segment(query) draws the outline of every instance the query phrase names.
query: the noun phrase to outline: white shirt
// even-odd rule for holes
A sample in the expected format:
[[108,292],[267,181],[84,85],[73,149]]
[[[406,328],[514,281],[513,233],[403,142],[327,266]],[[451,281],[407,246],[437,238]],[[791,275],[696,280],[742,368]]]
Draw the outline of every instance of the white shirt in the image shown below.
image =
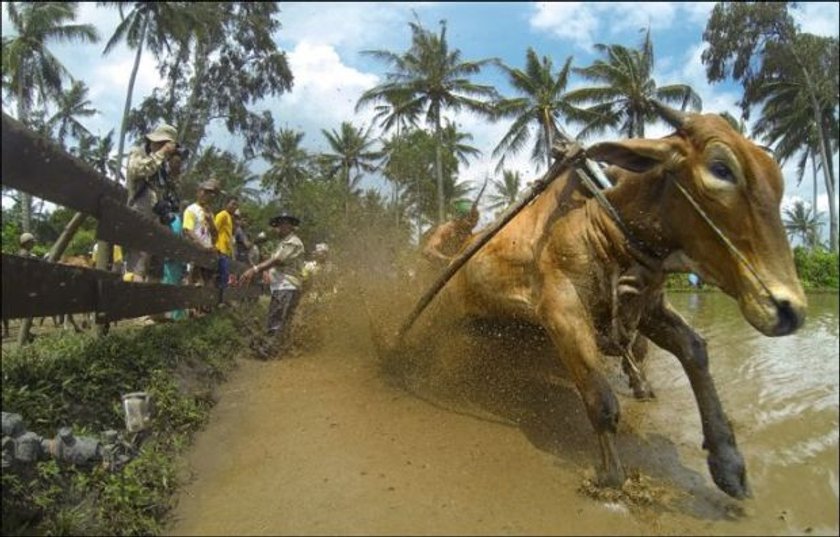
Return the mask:
[[198,238],[201,245],[207,247],[213,246],[212,234],[208,224],[207,217],[212,221],[212,215],[203,208],[197,202],[188,206],[184,212],[183,227],[184,231],[192,230],[193,234]]

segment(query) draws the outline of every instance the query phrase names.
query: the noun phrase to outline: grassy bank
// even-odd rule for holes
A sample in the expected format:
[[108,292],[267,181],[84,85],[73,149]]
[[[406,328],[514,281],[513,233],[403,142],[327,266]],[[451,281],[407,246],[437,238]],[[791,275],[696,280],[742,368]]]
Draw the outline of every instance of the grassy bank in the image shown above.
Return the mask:
[[177,485],[176,458],[188,444],[190,436],[203,425],[214,402],[213,389],[234,366],[236,357],[249,350],[246,325],[258,328],[264,322],[265,306],[248,308],[248,313],[218,312],[196,320],[111,334],[99,340],[88,334],[62,334],[37,340],[33,345],[2,353],[2,410],[21,414],[28,429],[44,437],[54,437],[59,426],[71,425],[76,435],[96,435],[107,429],[125,430],[121,394],[142,390],[152,394],[155,411],[152,428],[138,455],[121,472],[111,473],[102,468],[82,469],[51,460],[37,463],[28,476],[2,472],[2,534],[157,535]]

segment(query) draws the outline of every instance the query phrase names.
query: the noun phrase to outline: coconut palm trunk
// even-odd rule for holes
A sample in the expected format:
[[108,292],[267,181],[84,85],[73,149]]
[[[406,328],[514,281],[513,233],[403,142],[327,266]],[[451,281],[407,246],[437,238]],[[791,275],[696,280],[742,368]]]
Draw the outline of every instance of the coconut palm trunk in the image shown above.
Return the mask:
[[[32,201],[32,195],[26,192],[21,191],[20,201],[21,205],[21,225],[23,232],[31,232],[32,228],[31,223]],[[21,77],[18,86],[18,97],[17,101],[18,115],[18,120],[25,126],[28,118],[28,110],[25,103],[24,92],[23,77]]]
[[436,140],[435,155],[435,161],[437,189],[438,223],[443,223],[445,218],[445,210],[443,184],[442,157],[442,131],[440,123],[440,116],[439,111],[435,115],[435,136]]
[[543,110],[543,122],[544,136],[546,145],[545,150],[547,169],[551,167],[552,161],[553,133],[551,126],[551,122],[547,110]]
[[124,151],[129,112],[130,112],[133,93],[135,83],[147,30],[148,24],[148,19],[144,19],[143,25],[139,41],[137,45],[137,52],[135,56],[135,60],[129,80],[128,88],[121,125],[117,155],[118,171],[119,175],[122,176],[122,162]]

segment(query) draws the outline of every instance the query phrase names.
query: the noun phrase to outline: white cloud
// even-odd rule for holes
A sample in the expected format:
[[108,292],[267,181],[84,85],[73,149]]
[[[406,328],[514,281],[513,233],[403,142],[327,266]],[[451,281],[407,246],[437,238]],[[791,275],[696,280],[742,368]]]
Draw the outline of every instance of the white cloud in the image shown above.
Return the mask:
[[[295,78],[293,90],[276,100],[276,105],[271,108],[278,125],[301,130],[307,134],[304,140],[305,145],[311,146],[313,142],[320,143],[323,138],[319,130],[323,128],[329,130],[337,127],[343,121],[351,121],[359,125],[368,120],[373,112],[363,111],[359,114],[354,113],[355,104],[364,91],[376,85],[379,79],[376,75],[360,71],[345,65],[333,46],[301,42],[289,54],[289,63]],[[287,118],[295,118],[295,123],[286,125]]]
[[840,6],[835,2],[808,2],[800,4],[800,9],[792,11],[794,19],[800,25],[801,31],[818,35],[827,36],[838,36],[838,21],[840,18]]
[[538,30],[545,31],[559,38],[573,41],[575,45],[581,48],[589,49],[593,43],[593,36],[599,27],[598,19],[592,9],[588,4],[581,2],[563,2],[561,3],[537,3],[535,12],[529,20],[531,27]]
[[426,7],[432,4],[425,3],[351,2],[347,3],[294,2],[280,4],[282,27],[279,33],[280,38],[294,43],[305,42],[328,45],[350,50],[359,50],[367,48],[389,48],[382,44],[408,39],[407,24],[412,19],[411,10]]
[[603,40],[602,36],[635,31],[649,27],[653,29],[669,28],[684,14],[693,22],[701,22],[706,20],[713,4],[706,3],[636,2],[606,2],[602,3],[580,2],[564,2],[560,3],[538,3],[529,21],[532,28],[536,30],[546,32],[558,38],[573,41],[576,46],[589,51],[594,43]]

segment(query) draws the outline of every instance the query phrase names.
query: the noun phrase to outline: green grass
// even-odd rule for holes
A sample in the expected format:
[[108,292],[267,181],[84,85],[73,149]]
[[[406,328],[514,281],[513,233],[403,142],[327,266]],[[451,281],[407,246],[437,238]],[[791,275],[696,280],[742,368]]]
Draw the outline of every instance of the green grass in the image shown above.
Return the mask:
[[21,414],[28,430],[52,439],[61,425],[72,425],[75,434],[96,435],[106,429],[125,430],[121,394],[145,390],[153,396],[155,412],[153,426],[138,455],[118,473],[111,473],[102,468],[82,469],[51,460],[38,463],[21,474],[2,472],[2,534],[52,535],[56,534],[115,535],[159,534],[177,484],[176,460],[194,434],[206,421],[213,402],[213,389],[235,365],[235,358],[249,348],[242,322],[261,327],[265,314],[265,305],[247,308],[249,313],[218,312],[199,319],[114,333],[100,339],[88,334],[55,333],[23,348],[4,350],[2,361],[2,410]]

